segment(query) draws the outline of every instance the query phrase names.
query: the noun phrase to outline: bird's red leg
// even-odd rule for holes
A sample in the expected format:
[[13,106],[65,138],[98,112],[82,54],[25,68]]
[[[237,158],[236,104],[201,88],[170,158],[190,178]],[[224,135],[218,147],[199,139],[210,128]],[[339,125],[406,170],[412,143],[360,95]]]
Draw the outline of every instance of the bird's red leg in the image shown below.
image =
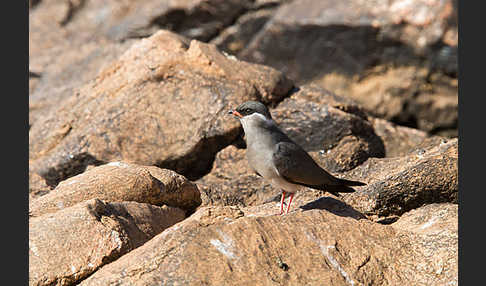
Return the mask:
[[283,189],[282,191],[281,201],[280,210],[280,214],[283,214],[283,206],[286,193]]
[[294,195],[294,193],[290,193],[289,202],[287,206],[287,207],[286,213],[288,213],[290,208],[291,203]]

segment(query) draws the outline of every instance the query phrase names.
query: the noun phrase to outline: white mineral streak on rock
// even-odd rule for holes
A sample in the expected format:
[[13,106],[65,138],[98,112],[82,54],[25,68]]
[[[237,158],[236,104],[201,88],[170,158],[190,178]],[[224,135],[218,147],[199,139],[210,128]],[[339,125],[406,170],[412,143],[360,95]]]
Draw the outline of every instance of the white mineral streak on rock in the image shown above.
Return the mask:
[[233,260],[238,258],[235,254],[234,243],[232,239],[226,234],[221,231],[218,231],[222,238],[222,241],[218,239],[211,239],[210,242],[218,251],[228,258]]
[[347,272],[343,269],[336,259],[335,259],[328,250],[336,247],[333,245],[327,245],[323,242],[307,232],[305,232],[306,235],[309,240],[315,243],[320,247],[321,251],[323,254],[334,268],[339,271],[348,284],[354,286],[355,282],[351,279]]

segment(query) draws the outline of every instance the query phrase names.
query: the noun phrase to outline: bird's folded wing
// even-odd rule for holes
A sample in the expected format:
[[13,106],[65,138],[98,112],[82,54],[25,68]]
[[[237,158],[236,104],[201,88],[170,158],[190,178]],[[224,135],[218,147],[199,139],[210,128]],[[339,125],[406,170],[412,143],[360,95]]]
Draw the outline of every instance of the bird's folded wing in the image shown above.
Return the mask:
[[297,184],[308,186],[313,186],[332,185],[336,184],[336,179],[319,166],[306,151],[296,144],[292,142],[281,142],[276,145],[273,155],[273,162],[275,167],[280,175],[290,182]]

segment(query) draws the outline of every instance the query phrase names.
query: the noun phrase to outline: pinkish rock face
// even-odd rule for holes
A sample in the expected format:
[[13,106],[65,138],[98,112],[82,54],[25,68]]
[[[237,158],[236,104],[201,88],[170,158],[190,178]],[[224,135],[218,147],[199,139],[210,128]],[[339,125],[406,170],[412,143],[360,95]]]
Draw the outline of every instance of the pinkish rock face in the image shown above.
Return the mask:
[[[396,285],[407,281],[415,284],[434,285],[457,280],[457,232],[453,225],[442,235],[417,237],[415,233],[362,220],[339,216],[323,210],[294,211],[285,216],[273,215],[273,208],[257,212],[251,208],[228,207],[206,207],[201,209],[190,218],[166,230],[142,246],[101,269],[79,285],[106,285],[116,281],[121,285],[145,285],[149,283],[171,283],[224,285],[228,280],[237,285],[249,284],[270,285],[277,283],[316,285],[326,284],[343,285],[369,284],[374,285]],[[443,252],[426,257],[427,249],[416,247],[418,240],[425,244],[433,242],[447,245]],[[437,217],[437,223],[455,219],[453,210],[450,216]],[[412,267],[417,264],[424,265],[424,271],[416,272]],[[436,264],[437,259],[444,262],[440,265]],[[447,209],[447,205],[437,207]],[[148,266],[151,271],[144,271]]]
[[141,245],[166,228],[184,219],[184,211],[179,209],[166,206],[162,207],[132,202],[109,203],[94,199],[80,203],[56,212],[29,219],[29,285],[68,285],[81,281],[105,264],[115,260],[122,255]]
[[144,166],[122,162],[113,162],[100,166],[94,167],[87,171],[63,181],[53,190],[41,196],[31,200],[29,204],[29,216],[39,216],[46,213],[53,213],[81,202],[93,199],[99,199],[114,202],[132,201],[159,206],[166,205],[179,208],[191,214],[201,203],[200,194],[196,185],[173,171],[152,166]]

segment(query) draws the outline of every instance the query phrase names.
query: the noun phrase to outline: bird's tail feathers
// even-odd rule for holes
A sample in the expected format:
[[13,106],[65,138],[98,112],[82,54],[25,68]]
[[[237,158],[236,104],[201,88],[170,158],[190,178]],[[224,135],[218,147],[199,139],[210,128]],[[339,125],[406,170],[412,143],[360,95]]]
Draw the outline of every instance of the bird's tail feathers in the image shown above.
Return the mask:
[[357,191],[349,186],[362,186],[367,184],[357,181],[348,180],[342,179],[338,179],[338,181],[339,185],[326,185],[324,189],[325,190],[334,195],[339,197],[339,193],[351,193]]
[[329,192],[337,196],[336,193],[350,193],[355,192],[355,189],[352,188],[344,185],[326,185],[324,189],[324,190]]
[[336,178],[337,182],[336,180],[332,185],[327,184],[319,185],[315,185],[299,184],[301,185],[312,188],[326,191],[336,196],[339,196],[338,193],[351,193],[357,191],[349,186],[361,186],[366,185],[366,184],[362,182],[343,179]]
[[349,186],[361,186],[366,185],[366,184],[362,182],[349,180],[343,179],[338,179],[338,183],[342,185]]

